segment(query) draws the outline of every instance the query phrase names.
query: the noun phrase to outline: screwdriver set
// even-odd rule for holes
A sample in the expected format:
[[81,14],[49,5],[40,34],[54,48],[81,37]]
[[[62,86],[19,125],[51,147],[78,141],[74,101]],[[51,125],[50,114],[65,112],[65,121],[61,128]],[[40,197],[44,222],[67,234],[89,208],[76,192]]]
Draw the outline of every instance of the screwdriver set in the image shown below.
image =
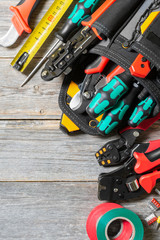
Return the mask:
[[[61,129],[69,134],[81,131],[90,135],[107,136],[117,128],[120,138],[109,141],[96,152],[95,156],[99,165],[105,168],[118,165],[117,170],[101,173],[98,178],[98,199],[104,201],[123,201],[149,195],[160,181],[160,139],[143,143],[137,141],[138,137],[160,118],[160,32],[159,28],[160,22],[160,0],[108,0],[104,1],[96,0],[55,0],[32,33],[29,24],[29,17],[40,1],[30,0],[20,2],[17,6],[9,8],[15,13],[12,19],[12,25],[7,34],[0,39],[0,45],[6,47],[11,46],[24,31],[31,34],[10,65],[19,72],[24,72],[48,37],[53,34],[54,42],[49,50],[20,86],[25,86],[44,63],[40,77],[45,81],[50,81],[62,75],[64,76],[59,97],[59,105],[62,111],[62,117],[60,125]],[[150,225],[155,222],[160,223],[159,217],[153,213],[146,218],[146,222]],[[160,209],[159,203],[154,197],[149,205],[153,212]],[[60,31],[55,33],[54,31],[61,19],[69,13],[66,20]],[[28,12],[24,12],[27,5]],[[160,194],[157,188],[156,193]]]

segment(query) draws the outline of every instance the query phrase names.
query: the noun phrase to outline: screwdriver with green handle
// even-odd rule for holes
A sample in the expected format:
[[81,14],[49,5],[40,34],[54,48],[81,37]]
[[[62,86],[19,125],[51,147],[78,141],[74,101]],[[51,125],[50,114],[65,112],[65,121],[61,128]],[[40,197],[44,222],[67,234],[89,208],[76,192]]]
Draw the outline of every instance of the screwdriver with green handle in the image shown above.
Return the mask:
[[150,96],[148,96],[145,100],[141,101],[138,105],[134,110],[128,122],[128,124],[132,127],[136,127],[144,120],[149,117],[152,111],[156,104],[152,97]]
[[138,95],[142,89],[142,87],[137,83],[133,83],[133,88],[132,86],[131,90],[128,95],[123,97],[110,112],[105,112],[101,121],[98,125],[98,131],[102,134],[108,134],[123,121],[125,115],[131,106],[134,102],[134,100]]
[[[136,83],[131,75],[125,72],[113,77],[109,83],[105,86],[99,89],[97,93],[88,106],[86,110],[91,117],[96,118],[100,115],[103,114],[102,120],[99,123],[97,127],[99,132],[104,135],[108,134],[123,121],[125,115],[130,107],[134,104],[134,101],[137,97],[137,101],[139,95],[142,90],[142,86],[138,82]],[[152,111],[155,106],[155,102],[151,96],[141,101],[135,109],[128,122],[131,127],[135,127],[139,125],[142,121],[149,117]]]
[[92,117],[96,118],[100,115],[114,107],[118,102],[123,95],[128,92],[129,89],[132,84],[132,79],[133,79],[131,75],[126,74],[126,72],[122,73],[117,76],[114,76],[108,84],[103,87],[99,89],[95,97],[94,97],[89,105],[86,110],[88,114]]
[[28,76],[22,84],[21,87],[22,87],[28,83],[32,77],[45,62],[54,50],[55,51],[57,47],[58,49],[59,44],[65,43],[79,28],[81,26],[81,22],[92,14],[96,8],[100,0],[79,0],[79,1],[75,6],[72,12],[65,23],[62,27],[62,29],[58,32],[55,35],[57,39],[56,41],[51,48],[42,59]]

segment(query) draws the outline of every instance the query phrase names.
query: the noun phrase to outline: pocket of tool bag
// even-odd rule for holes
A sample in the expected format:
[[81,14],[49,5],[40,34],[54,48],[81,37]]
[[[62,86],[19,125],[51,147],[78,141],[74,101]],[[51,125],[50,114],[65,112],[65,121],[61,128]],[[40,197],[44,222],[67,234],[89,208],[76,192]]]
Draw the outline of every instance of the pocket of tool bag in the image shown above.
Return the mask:
[[[147,21],[144,26],[142,23],[141,30],[142,34],[140,38],[132,44],[132,49],[136,51],[137,53],[141,53],[147,59],[159,70],[160,70],[160,12],[153,12],[150,16],[151,20],[153,17],[154,19],[150,25],[148,26],[150,18],[149,20],[148,18],[148,23]],[[158,15],[155,17],[156,13]]]

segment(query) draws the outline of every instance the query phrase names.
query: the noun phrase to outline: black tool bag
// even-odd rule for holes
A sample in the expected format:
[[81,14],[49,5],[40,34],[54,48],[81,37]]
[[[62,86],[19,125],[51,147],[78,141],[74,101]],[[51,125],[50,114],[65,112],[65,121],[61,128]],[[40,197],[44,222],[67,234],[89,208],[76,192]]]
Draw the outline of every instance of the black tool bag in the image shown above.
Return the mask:
[[144,86],[157,103],[157,106],[155,110],[156,115],[160,110],[160,79],[159,75],[160,69],[160,1],[152,0],[146,0],[139,10],[125,28],[121,32],[117,37],[113,39],[112,43],[108,47],[108,42],[104,41],[91,50],[92,53],[104,56],[108,58],[125,69],[128,72],[138,56],[142,55],[142,58],[139,58],[140,62],[139,71],[143,72],[144,64],[147,59],[150,63],[150,68],[151,70],[147,76],[142,77],[132,76],[139,82]]
[[[64,79],[59,99],[60,108],[83,132],[94,135],[98,134],[94,124],[92,125],[90,124],[93,120],[84,113],[82,114],[77,113],[71,110],[67,102],[65,101],[66,97],[67,90],[69,87],[71,81],[75,81],[78,85],[83,81],[84,77],[84,73],[85,67],[78,67],[79,63],[77,62],[80,61],[85,62],[89,64],[90,61],[84,59],[89,58],[91,61],[91,58],[96,59],[97,55],[106,57],[110,59],[113,64],[118,65],[125,69],[128,72],[130,72],[130,68],[139,56],[140,64],[138,70],[143,73],[145,64],[149,61],[149,65],[148,67],[150,70],[145,77],[133,76],[136,80],[142,84],[157,103],[157,105],[154,111],[154,115],[160,112],[160,79],[159,75],[160,65],[160,11],[160,1],[152,0],[147,0],[142,2],[141,7],[136,11],[119,32],[117,32],[111,40],[102,41],[89,51],[91,55],[84,56],[79,58],[73,68],[73,71],[67,76]],[[75,80],[75,77],[78,73],[78,81]]]

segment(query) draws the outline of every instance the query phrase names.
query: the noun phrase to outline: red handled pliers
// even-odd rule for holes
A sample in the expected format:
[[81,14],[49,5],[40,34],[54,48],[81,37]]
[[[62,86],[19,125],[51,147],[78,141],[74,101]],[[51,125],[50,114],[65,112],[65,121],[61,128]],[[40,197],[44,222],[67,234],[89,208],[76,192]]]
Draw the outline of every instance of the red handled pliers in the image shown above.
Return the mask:
[[142,144],[142,146],[140,145],[138,152],[134,152],[133,157],[131,158],[123,165],[116,170],[109,173],[103,173],[99,175],[98,184],[99,182],[98,195],[100,200],[106,200],[111,201],[129,199],[136,198],[140,196],[151,192],[156,185],[156,183],[160,182],[160,140],[155,140],[157,141],[152,141],[146,145]]

